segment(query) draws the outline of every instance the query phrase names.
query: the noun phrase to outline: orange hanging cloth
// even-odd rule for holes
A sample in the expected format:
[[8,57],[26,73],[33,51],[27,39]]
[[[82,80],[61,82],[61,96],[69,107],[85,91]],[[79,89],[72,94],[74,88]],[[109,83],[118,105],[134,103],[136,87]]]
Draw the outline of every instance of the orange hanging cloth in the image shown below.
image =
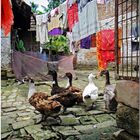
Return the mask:
[[3,28],[5,36],[9,35],[8,34],[11,30],[11,26],[13,23],[13,17],[14,19],[13,13],[10,2],[8,1],[10,0],[1,0],[1,27]]

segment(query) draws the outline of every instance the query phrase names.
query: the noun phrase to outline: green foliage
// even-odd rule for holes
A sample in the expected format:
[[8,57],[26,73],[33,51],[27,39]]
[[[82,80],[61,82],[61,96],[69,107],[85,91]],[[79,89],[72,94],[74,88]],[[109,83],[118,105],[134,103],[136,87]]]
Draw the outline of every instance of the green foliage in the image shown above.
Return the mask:
[[20,40],[16,42],[17,47],[18,51],[23,52],[26,50],[24,46],[24,44],[22,40]]
[[40,5],[33,3],[35,2],[30,2],[31,6],[31,9],[33,13],[39,14],[43,14],[44,13],[49,12],[60,5],[63,1],[64,3],[64,0],[48,0],[49,3],[47,9],[45,6],[41,5],[42,9],[43,7],[43,12],[42,12],[38,10],[37,10],[39,6]]
[[40,5],[33,3],[35,2],[30,2],[31,6],[31,10],[33,13],[37,13],[37,9],[39,6]]
[[48,9],[48,11],[50,11],[59,6],[60,4],[60,0],[49,0]]
[[57,52],[55,53],[64,52],[65,54],[69,54],[69,49],[67,44],[67,40],[68,41],[66,37],[62,35],[58,35],[60,36],[55,36],[49,37],[50,41],[51,42],[47,42],[46,45],[46,49],[49,49],[47,50],[52,49],[50,50]]

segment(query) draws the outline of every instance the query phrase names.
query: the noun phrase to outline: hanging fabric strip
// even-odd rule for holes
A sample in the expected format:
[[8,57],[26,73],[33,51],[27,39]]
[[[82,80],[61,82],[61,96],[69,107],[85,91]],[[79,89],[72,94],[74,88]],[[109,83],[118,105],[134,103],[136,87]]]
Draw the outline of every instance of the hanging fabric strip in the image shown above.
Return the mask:
[[[106,69],[109,62],[114,62],[115,60],[115,43],[114,30],[110,30],[112,29],[108,30],[104,30],[100,31],[96,34],[96,40],[97,50],[98,66],[99,70],[101,70]],[[121,35],[121,29],[119,29],[119,39]],[[121,42],[118,42],[119,46],[119,47],[120,49]],[[119,48],[118,55],[119,54],[120,57],[120,50]]]
[[97,5],[96,0],[90,0],[92,1],[85,0],[87,1],[83,0],[79,0],[81,1],[78,1],[78,18],[79,18],[78,22],[74,25],[72,29],[73,39],[75,41],[80,40],[87,37],[92,34],[97,32],[99,29],[98,20],[98,16]]
[[2,0],[1,3],[1,26],[4,30],[4,33],[6,37],[11,30],[11,26],[13,23],[13,17],[14,19],[13,13],[9,0]]
[[79,4],[75,3],[70,7],[67,7],[67,12],[68,16],[67,14],[68,18],[68,26],[70,31],[72,31],[72,29],[76,22],[77,24],[78,20],[78,5]]
[[60,28],[56,28],[52,29],[52,30],[48,32],[48,34],[53,36],[58,35],[62,35],[63,34],[63,30]]
[[81,40],[81,48],[88,49],[90,49],[91,45],[91,36],[89,36]]
[[40,41],[41,44],[43,44],[49,41],[48,38],[48,31],[47,26],[48,18],[48,14],[44,14],[40,15],[36,15],[36,41]]

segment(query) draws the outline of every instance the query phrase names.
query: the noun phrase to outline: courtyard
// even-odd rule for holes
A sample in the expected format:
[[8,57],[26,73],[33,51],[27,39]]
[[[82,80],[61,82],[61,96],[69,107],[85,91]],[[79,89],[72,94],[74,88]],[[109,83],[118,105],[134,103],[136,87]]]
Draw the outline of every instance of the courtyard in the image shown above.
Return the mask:
[[[105,108],[105,103],[104,103],[102,94],[105,86],[105,77],[99,77],[99,79],[95,79],[94,82],[99,89],[99,97],[96,103],[97,105],[96,110],[86,111],[84,105],[76,105],[70,108],[67,108],[67,111],[64,113],[59,115],[59,120],[52,117],[47,118],[46,122],[40,122],[42,117],[40,113],[33,108],[29,103],[27,98],[28,90],[28,84],[24,84],[18,85],[14,78],[9,74],[8,80],[1,80],[2,87],[1,94],[2,94],[1,98],[2,108],[1,117],[2,139],[13,140],[44,140],[50,139],[53,140],[77,140],[87,140],[85,139],[92,140],[109,140],[113,138],[113,133],[121,129],[117,128],[115,117],[115,113],[108,112]],[[77,80],[73,80],[73,85],[82,89],[89,83],[87,78],[89,73],[93,73],[97,74],[97,70],[76,70],[76,75],[78,78]],[[41,92],[45,92],[49,94],[51,89],[48,85],[43,84],[35,87],[38,89],[36,90]],[[113,85],[115,83],[114,76],[114,72],[110,70],[110,80]],[[61,79],[61,81],[59,77],[58,81],[60,86],[66,86],[66,79]],[[51,80],[46,82],[51,85]],[[39,81],[35,81],[37,83],[41,83]],[[45,83],[46,81],[40,81]]]

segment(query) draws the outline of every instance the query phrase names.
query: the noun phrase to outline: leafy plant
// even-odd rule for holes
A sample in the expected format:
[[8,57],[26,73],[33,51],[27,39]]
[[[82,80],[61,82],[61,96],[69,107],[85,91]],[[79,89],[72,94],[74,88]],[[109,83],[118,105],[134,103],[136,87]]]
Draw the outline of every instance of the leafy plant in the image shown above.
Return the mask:
[[61,35],[59,36],[53,36],[48,38],[50,38],[50,42],[47,42],[46,45],[46,49],[51,49],[51,51],[55,51],[56,53],[56,54],[60,52],[64,52],[65,54],[69,54],[69,49],[67,43],[67,38],[65,36]]
[[20,40],[16,42],[17,47],[18,51],[23,52],[26,50],[24,46],[24,44],[22,40]]

